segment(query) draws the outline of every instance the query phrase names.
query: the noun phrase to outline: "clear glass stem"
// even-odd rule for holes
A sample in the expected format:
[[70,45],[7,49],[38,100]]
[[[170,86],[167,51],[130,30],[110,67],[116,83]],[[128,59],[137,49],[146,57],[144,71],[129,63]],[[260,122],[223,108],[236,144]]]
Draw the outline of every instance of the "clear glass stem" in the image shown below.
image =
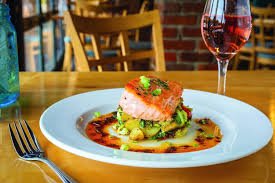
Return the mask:
[[222,60],[217,60],[218,66],[218,84],[217,93],[223,95],[225,95],[226,91],[226,77],[227,71],[229,60],[225,60],[221,61]]

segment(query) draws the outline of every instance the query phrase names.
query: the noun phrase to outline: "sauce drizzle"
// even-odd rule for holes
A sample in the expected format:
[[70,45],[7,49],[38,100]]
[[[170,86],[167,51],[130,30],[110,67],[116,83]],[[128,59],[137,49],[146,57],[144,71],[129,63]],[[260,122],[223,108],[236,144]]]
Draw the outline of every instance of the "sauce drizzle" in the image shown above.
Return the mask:
[[[192,121],[198,126],[195,133],[196,134],[194,139],[187,143],[179,144],[175,144],[164,141],[168,139],[158,140],[152,140],[151,139],[152,143],[157,142],[164,142],[157,146],[144,146],[140,144],[143,142],[139,142],[128,140],[127,144],[129,147],[128,151],[140,152],[147,153],[180,153],[197,151],[201,150],[208,149],[215,146],[222,141],[222,135],[220,129],[214,122],[206,118],[201,119],[196,119]],[[111,148],[120,149],[120,146],[124,143],[119,136],[115,136],[111,135],[109,129],[117,123],[117,119],[114,117],[114,113],[108,113],[110,114],[103,115],[99,117],[94,119],[90,122],[88,124],[85,130],[86,134],[88,138],[97,143]]]

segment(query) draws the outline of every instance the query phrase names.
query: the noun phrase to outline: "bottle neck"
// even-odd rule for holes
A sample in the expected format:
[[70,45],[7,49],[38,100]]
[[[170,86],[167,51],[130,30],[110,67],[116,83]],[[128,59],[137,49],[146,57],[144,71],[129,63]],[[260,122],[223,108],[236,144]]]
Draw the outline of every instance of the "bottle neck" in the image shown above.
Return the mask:
[[10,9],[9,9],[8,5],[4,4],[5,3],[0,3],[0,21],[4,19],[6,19],[10,17],[9,13]]

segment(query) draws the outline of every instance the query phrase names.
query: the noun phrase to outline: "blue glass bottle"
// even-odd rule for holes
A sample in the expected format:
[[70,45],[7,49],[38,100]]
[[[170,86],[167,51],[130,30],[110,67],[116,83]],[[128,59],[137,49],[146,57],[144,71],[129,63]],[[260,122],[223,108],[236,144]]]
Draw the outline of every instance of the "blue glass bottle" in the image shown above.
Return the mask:
[[8,5],[0,1],[0,108],[8,105],[16,101],[19,96],[19,74],[18,61],[17,42],[15,29],[10,20],[9,9]]

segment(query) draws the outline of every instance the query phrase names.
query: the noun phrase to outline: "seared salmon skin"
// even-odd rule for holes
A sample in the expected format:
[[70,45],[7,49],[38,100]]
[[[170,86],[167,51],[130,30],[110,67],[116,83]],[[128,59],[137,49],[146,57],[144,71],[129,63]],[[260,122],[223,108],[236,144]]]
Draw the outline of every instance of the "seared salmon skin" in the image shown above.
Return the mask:
[[132,80],[126,84],[125,89],[121,97],[119,104],[123,111],[128,114],[135,118],[147,120],[158,121],[167,121],[172,120],[172,116],[175,112],[176,108],[181,101],[182,91],[183,93],[183,88],[181,84],[177,82],[172,81],[168,81],[162,80],[153,76],[142,76]]

